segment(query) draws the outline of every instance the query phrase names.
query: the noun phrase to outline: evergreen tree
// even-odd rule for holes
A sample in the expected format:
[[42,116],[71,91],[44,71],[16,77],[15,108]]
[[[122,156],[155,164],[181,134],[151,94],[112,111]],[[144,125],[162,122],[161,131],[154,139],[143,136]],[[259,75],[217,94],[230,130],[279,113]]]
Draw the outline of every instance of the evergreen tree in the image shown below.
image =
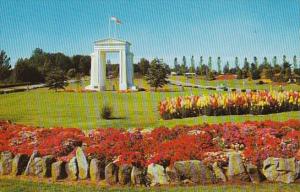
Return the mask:
[[180,74],[180,63],[179,65],[178,60],[176,56],[174,59],[174,72],[177,72],[175,73]]
[[244,60],[244,65],[242,70],[243,72],[243,78],[248,78],[250,75],[250,65],[246,56]]
[[210,56],[208,60],[208,67],[211,72],[212,70],[212,57]]
[[239,68],[238,67],[236,74],[237,72],[237,79],[243,79],[244,78],[243,71]]
[[298,56],[294,55],[293,60],[293,66],[294,70],[298,68],[297,57]]
[[148,72],[145,77],[147,81],[150,86],[155,88],[155,92],[156,91],[158,87],[162,87],[166,84],[168,83],[167,78],[167,70],[165,66],[162,62],[162,61],[158,59],[155,59],[151,61],[150,67],[148,71]]
[[253,58],[253,61],[257,69],[259,67],[258,64],[259,66],[258,61],[258,60],[256,56]]
[[194,56],[192,56],[191,59],[191,64],[189,72],[194,73],[195,71],[195,63]]
[[221,74],[222,70],[221,72],[221,59],[219,56],[217,59],[218,73],[219,74]]
[[180,74],[183,74],[187,72],[188,71],[186,57],[184,56],[183,55],[181,69],[180,70]]
[[251,76],[252,80],[256,80],[260,78],[260,73],[258,69],[256,64],[254,63],[252,63],[251,66],[250,70],[251,74]]
[[4,80],[9,77],[11,71],[10,58],[7,56],[5,51],[3,50],[1,50],[0,55],[0,81]]
[[278,57],[274,56],[272,62],[274,68],[277,64],[277,58]]
[[269,65],[267,57],[264,57],[263,61],[263,65],[266,65],[264,66]]
[[225,67],[224,65],[223,72],[224,74],[228,74],[230,71],[229,63],[227,60]]
[[286,55],[283,55],[283,64],[288,62],[287,61]]
[[183,56],[182,61],[182,65],[186,67],[187,65],[186,58],[187,57]]
[[65,76],[64,72],[60,69],[56,67],[53,69],[47,74],[46,79],[46,84],[49,88],[50,89],[54,89],[56,92],[59,89],[65,89],[65,85],[66,86],[68,85],[66,76]]
[[199,68],[200,67],[203,65],[203,56],[200,56]]
[[237,71],[240,67],[239,66],[239,62],[238,57],[235,57],[235,67]]
[[285,60],[287,62],[284,62],[282,67],[281,69],[280,76],[280,80],[285,82],[289,81],[292,77],[291,68],[291,64]]

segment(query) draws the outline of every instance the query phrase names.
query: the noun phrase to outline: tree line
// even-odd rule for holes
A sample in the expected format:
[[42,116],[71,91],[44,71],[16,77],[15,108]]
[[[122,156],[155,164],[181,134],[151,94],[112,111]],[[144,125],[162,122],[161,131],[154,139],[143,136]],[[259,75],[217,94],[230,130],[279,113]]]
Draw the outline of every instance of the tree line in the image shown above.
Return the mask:
[[[238,79],[244,79],[249,78],[255,80],[260,78],[280,82],[287,82],[296,79],[299,83],[300,71],[296,55],[293,57],[292,62],[288,61],[286,56],[284,54],[280,62],[275,55],[270,62],[265,56],[261,62],[255,56],[251,62],[246,57],[242,61],[237,57],[235,57],[234,66],[230,65],[228,61],[224,64],[221,59],[219,56],[214,63],[212,57],[209,57],[206,63],[205,63],[202,55],[197,65],[193,55],[190,59],[190,66],[187,65],[187,59],[184,55],[180,64],[178,58],[174,58],[174,67],[172,68],[160,59],[155,58],[151,62],[144,58],[140,59],[141,60],[134,65],[134,73],[138,76],[145,77],[149,81],[152,79],[159,82],[164,82],[167,74],[174,72],[178,75],[182,75],[186,73],[194,73],[198,75],[203,76],[208,80],[213,80],[217,75],[226,74],[232,74],[236,75]],[[68,78],[74,78],[90,75],[91,60],[90,56],[82,55],[75,55],[70,57],[62,53],[48,53],[37,47],[33,52],[30,58],[22,58],[18,59],[14,67],[11,66],[10,59],[3,49],[0,53],[0,82],[19,83],[17,82],[38,83],[43,83],[47,81],[54,83],[59,80],[60,84]],[[107,76],[117,77],[119,73],[119,64],[111,64],[109,60],[106,68],[107,72]],[[153,77],[157,74],[163,73],[164,78],[160,81],[159,78]],[[213,65],[218,67],[215,70]]]
[[221,57],[217,57],[216,62],[214,63],[217,69],[213,69],[213,62],[212,57],[208,57],[207,63],[204,63],[203,55],[202,57],[201,55],[198,66],[195,65],[195,61],[194,56],[191,57],[190,66],[187,65],[187,60],[184,55],[180,64],[177,57],[174,58],[174,68],[171,70],[178,75],[182,75],[186,73],[194,73],[201,76],[205,76],[207,80],[213,80],[216,75],[227,74],[233,74],[237,75],[237,78],[240,79],[250,78],[254,80],[262,78],[280,82],[285,82],[289,81],[293,79],[299,79],[300,73],[300,69],[298,63],[297,56],[294,56],[291,63],[288,61],[286,56],[283,54],[282,61],[278,61],[277,56],[274,56],[270,62],[266,56],[260,63],[257,57],[253,57],[253,60],[250,62],[246,56],[241,63],[239,58],[235,56],[234,67],[230,67],[228,60],[222,67],[222,62]]
[[90,56],[82,55],[75,55],[70,57],[62,53],[52,53],[44,52],[41,48],[36,48],[33,52],[30,58],[22,58],[18,59],[13,69],[10,63],[10,59],[7,55],[3,49],[0,53],[0,82],[13,83],[25,82],[28,83],[42,83],[46,82],[47,78],[53,74],[61,74],[66,77],[73,78],[78,75],[78,76],[82,76],[89,75],[90,71],[90,66],[91,60]]

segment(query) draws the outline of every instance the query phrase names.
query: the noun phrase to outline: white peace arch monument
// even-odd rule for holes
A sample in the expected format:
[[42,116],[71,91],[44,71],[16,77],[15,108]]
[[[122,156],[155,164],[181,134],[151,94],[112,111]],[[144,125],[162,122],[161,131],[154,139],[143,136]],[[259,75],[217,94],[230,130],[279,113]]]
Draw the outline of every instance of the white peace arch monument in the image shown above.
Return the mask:
[[133,83],[133,54],[130,50],[130,43],[126,41],[114,38],[110,38],[106,39],[100,40],[94,42],[94,51],[91,55],[91,60],[90,85],[85,88],[89,90],[104,91],[106,90],[105,84],[106,78],[106,52],[118,52],[119,56],[119,90],[126,90],[130,89],[135,90],[136,88]]

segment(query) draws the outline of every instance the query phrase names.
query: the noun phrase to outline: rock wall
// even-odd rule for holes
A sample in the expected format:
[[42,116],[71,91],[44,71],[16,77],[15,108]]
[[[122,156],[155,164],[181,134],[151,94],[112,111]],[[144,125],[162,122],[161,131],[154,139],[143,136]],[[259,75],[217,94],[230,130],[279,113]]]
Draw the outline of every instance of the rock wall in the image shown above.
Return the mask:
[[179,161],[175,162],[172,166],[166,167],[156,164],[151,164],[146,167],[139,167],[131,165],[120,165],[116,162],[110,162],[106,164],[95,158],[88,160],[82,148],[78,147],[76,151],[76,155],[67,162],[57,160],[51,156],[46,156],[42,157],[36,150],[30,157],[22,154],[13,154],[9,152],[2,152],[0,157],[0,175],[8,175],[15,176],[22,175],[51,178],[53,181],[62,180],[90,180],[94,182],[105,180],[108,185],[139,185],[150,186],[174,184],[209,184],[231,182],[248,182],[257,183],[267,181],[275,182],[292,183],[300,178],[300,162],[293,158],[286,159],[270,157],[264,160],[261,168],[243,161],[242,157],[238,151],[231,151],[226,153],[228,157],[228,163],[225,165],[220,165],[216,162],[208,165],[201,161],[197,160]]

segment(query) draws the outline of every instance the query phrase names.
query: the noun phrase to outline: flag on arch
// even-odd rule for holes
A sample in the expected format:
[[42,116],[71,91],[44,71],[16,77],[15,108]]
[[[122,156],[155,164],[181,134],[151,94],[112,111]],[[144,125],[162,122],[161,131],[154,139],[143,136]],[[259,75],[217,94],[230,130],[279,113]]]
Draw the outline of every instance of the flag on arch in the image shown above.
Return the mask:
[[112,15],[111,20],[115,21],[116,24],[121,24],[121,19],[120,21],[117,17],[113,16]]

